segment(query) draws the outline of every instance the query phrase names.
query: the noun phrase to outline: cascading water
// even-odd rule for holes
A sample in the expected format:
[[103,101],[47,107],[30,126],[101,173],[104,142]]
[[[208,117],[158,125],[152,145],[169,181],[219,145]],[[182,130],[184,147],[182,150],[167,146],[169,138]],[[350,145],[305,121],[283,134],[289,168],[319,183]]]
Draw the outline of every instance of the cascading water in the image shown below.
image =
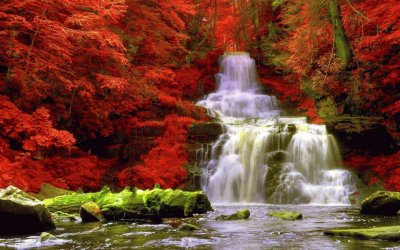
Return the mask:
[[196,104],[207,108],[210,114],[220,120],[226,130],[215,143],[212,148],[209,160],[203,166],[203,189],[212,201],[217,203],[234,202],[265,202],[277,204],[293,203],[348,204],[347,196],[356,189],[355,180],[350,172],[340,168],[341,162],[340,152],[334,138],[328,134],[324,125],[307,124],[305,117],[281,117],[275,97],[260,93],[254,60],[246,53],[228,53],[222,56],[220,64],[220,73],[216,75],[218,87],[217,91],[208,95],[205,99],[200,101]]

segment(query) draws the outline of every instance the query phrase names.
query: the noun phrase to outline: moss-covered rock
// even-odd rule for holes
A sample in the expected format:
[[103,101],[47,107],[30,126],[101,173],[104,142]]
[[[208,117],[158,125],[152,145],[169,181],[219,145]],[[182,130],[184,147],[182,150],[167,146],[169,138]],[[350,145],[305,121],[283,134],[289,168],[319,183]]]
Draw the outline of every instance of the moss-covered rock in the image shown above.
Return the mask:
[[362,202],[361,209],[360,213],[365,214],[385,215],[390,216],[396,216],[400,208],[400,192],[380,191],[374,193],[374,194],[367,198]]
[[276,211],[274,212],[269,212],[268,214],[269,216],[278,218],[286,220],[301,220],[303,218],[302,214],[298,212],[288,211]]
[[13,186],[10,186],[5,189],[0,189],[0,234],[19,234],[40,232],[50,230],[55,228],[55,225],[48,210],[42,202],[17,188]]
[[34,197],[40,200],[42,200],[52,198],[63,195],[75,193],[72,191],[68,190],[59,188],[52,185],[51,184],[43,183],[40,190],[37,194],[34,194]]
[[199,231],[203,230],[203,229],[197,226],[191,224],[185,223],[184,223],[177,229],[180,231]]
[[396,241],[400,240],[400,226],[389,226],[385,227],[379,227],[365,228],[345,229],[341,229],[329,230],[324,232],[325,235],[338,236],[345,236],[349,237],[362,239],[387,240]]
[[51,212],[60,211],[68,213],[74,213],[79,212],[82,205],[89,202],[95,202],[100,208],[106,220],[149,220],[155,222],[160,222],[161,218],[172,217],[189,217],[195,214],[201,214],[212,210],[211,205],[207,197],[201,192],[186,192],[179,190],[175,190],[169,189],[165,190],[157,188],[152,190],[143,190],[135,189],[131,190],[127,188],[118,193],[113,193],[107,188],[103,188],[103,190],[95,193],[78,193],[56,197],[51,199],[44,200],[44,202]]
[[82,219],[82,222],[86,222],[103,221],[104,219],[104,217],[99,206],[96,203],[92,202],[88,202],[81,206],[80,211],[80,215]]
[[74,221],[78,221],[79,214],[70,214],[59,211],[55,211],[57,212],[51,213],[51,215],[53,220],[57,223],[57,222],[61,222],[70,221],[70,222]]
[[40,238],[40,242],[43,242],[56,239],[57,238],[53,235],[49,233],[45,232],[43,232],[42,234],[41,232]]
[[236,213],[228,215],[221,215],[217,217],[216,216],[216,220],[237,220],[248,219],[250,216],[250,211],[248,209],[244,209],[242,210],[236,212]]

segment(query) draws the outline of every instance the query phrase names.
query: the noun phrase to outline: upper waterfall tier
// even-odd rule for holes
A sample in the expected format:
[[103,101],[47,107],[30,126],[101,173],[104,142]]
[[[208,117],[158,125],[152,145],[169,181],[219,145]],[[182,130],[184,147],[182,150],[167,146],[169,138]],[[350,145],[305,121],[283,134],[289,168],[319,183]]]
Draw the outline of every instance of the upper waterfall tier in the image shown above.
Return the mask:
[[210,94],[203,100],[198,102],[197,104],[211,110],[213,116],[220,117],[255,118],[262,118],[275,117],[279,115],[276,98],[273,96],[264,95],[259,93],[259,85],[257,81],[257,74],[254,60],[247,53],[233,54],[224,54],[220,63],[221,72],[216,75],[216,79],[218,87],[216,92]]

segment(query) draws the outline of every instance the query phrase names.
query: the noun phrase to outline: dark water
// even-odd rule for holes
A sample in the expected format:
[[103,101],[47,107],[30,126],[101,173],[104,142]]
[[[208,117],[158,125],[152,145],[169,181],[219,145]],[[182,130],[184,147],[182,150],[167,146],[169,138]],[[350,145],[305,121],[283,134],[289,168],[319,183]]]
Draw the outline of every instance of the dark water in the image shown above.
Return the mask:
[[[399,225],[400,218],[359,215],[356,209],[349,207],[317,206],[294,206],[256,205],[224,206],[214,206],[215,211],[204,215],[199,215],[193,218],[168,220],[165,224],[158,225],[138,224],[125,222],[109,223],[91,223],[83,224],[79,222],[58,224],[58,228],[52,232],[57,238],[40,244],[38,235],[19,237],[0,237],[0,248],[7,249],[29,249],[33,248],[48,249],[216,249],[220,250],[225,249],[358,249],[400,249],[400,242],[360,240],[342,237],[338,238],[323,235],[324,230],[334,228],[342,228]],[[281,209],[303,212],[303,220],[297,221],[285,221],[267,216],[268,211],[274,211]],[[231,221],[215,221],[216,215],[231,213],[244,208],[250,209],[251,215],[249,220]],[[181,232],[176,229],[182,221],[195,224],[205,229],[204,231],[190,232]]]

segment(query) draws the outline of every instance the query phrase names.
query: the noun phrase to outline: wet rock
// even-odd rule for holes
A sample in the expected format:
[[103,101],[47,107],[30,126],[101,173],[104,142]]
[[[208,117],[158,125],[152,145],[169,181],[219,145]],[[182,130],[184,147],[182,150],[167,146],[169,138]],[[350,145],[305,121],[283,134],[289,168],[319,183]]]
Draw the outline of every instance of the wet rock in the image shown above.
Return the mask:
[[325,235],[336,236],[344,236],[361,239],[365,239],[382,240],[396,241],[400,240],[400,226],[389,226],[385,227],[379,227],[365,228],[345,229],[341,229],[329,230],[324,232]]
[[91,202],[95,202],[100,208],[106,220],[143,220],[155,222],[160,222],[162,218],[173,217],[189,217],[195,214],[205,213],[212,210],[211,205],[206,195],[201,192],[187,192],[180,190],[164,189],[143,190],[135,189],[131,190],[127,188],[118,193],[112,193],[108,188],[104,188],[102,191],[94,193],[75,193],[70,195],[66,195],[45,200],[44,201],[49,210],[53,212],[58,211],[69,213],[75,213],[80,211],[80,207],[86,203]]
[[48,230],[54,229],[55,225],[48,210],[42,202],[17,188],[13,186],[10,186],[5,189],[0,189],[0,234],[20,234],[40,232]]
[[59,211],[56,212],[52,213],[51,214],[51,215],[54,221],[57,222],[61,222],[68,221],[72,222],[74,221],[78,221],[78,214],[70,214]]
[[40,242],[45,242],[47,241],[56,239],[57,238],[53,235],[49,233],[45,232],[43,232],[42,234],[41,232],[40,238]]
[[302,214],[298,212],[288,211],[277,211],[273,212],[269,212],[268,215],[274,217],[286,220],[301,220],[302,218]]
[[59,188],[52,185],[51,184],[43,183],[40,190],[37,194],[34,195],[34,197],[40,200],[48,199],[51,198],[63,195],[75,193],[72,191],[68,190]]
[[292,133],[290,134],[295,134],[297,130],[296,125],[294,124],[287,124],[286,128],[287,132]]
[[209,122],[205,123],[202,123],[194,124],[190,127],[189,128],[188,133],[188,137],[189,141],[194,141],[199,143],[203,143],[214,142],[223,132],[223,127],[220,123],[216,122]]
[[400,192],[379,191],[374,193],[374,194],[367,198],[362,202],[360,214],[364,214],[384,215],[391,216],[396,216],[398,211],[400,210]]
[[104,217],[99,206],[96,203],[92,202],[88,202],[81,206],[80,211],[80,215],[82,219],[82,222],[88,222],[103,221],[104,219]]
[[366,153],[364,151],[378,153],[388,153],[392,152],[395,144],[392,138],[382,123],[383,117],[367,117],[345,116],[338,116],[336,117],[331,117],[324,120],[328,131],[334,135],[339,140],[343,153],[353,152]]
[[217,217],[216,216],[216,220],[237,220],[248,219],[250,216],[250,211],[248,209],[244,209],[242,210],[236,212],[236,213],[228,215],[221,215]]
[[177,229],[180,231],[196,231],[203,230],[203,229],[197,226],[191,224],[185,223],[184,223]]

